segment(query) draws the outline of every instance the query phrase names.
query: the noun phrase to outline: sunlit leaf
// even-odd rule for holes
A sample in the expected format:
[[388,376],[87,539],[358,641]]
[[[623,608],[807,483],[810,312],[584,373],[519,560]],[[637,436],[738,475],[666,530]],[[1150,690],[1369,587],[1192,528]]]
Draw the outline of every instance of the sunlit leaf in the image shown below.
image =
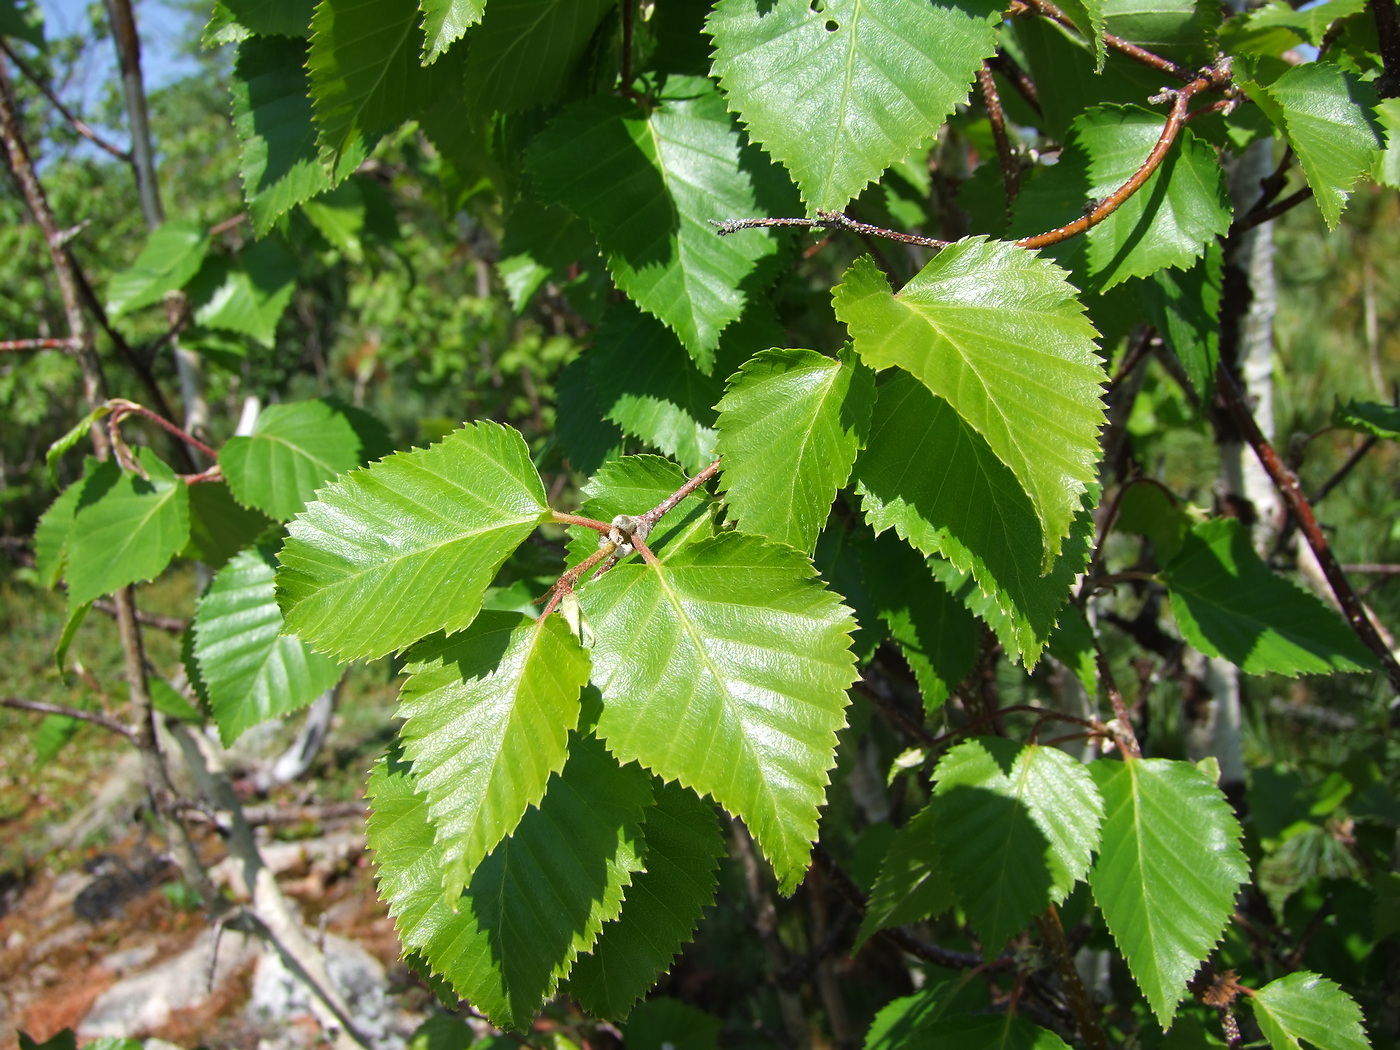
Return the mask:
[[420,8],[423,14],[422,26],[425,38],[421,57],[424,64],[433,62],[456,41],[462,37],[471,26],[481,21],[487,0],[420,0]]
[[107,311],[115,319],[144,307],[161,302],[166,294],[183,288],[200,270],[209,241],[207,230],[197,222],[172,219],[151,232],[140,254],[130,268],[115,275],[108,288]]
[[1290,974],[1269,983],[1247,999],[1263,1033],[1273,1050],[1300,1050],[1300,1039],[1318,1050],[1369,1050],[1371,1045],[1362,1026],[1362,1013],[1353,999],[1333,981],[1314,973],[1304,971]]

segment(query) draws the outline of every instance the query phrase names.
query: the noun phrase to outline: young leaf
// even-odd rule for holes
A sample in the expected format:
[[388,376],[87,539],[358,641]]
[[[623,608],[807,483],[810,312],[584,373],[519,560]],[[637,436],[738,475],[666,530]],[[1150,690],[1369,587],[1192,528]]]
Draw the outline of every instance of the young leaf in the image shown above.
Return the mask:
[[510,428],[484,421],[458,429],[430,448],[396,453],[329,486],[290,523],[277,577],[278,600],[286,616],[286,627],[317,648],[345,659],[378,657],[440,630],[452,633],[472,623],[494,573],[548,512],[543,487],[521,436]]
[[1252,99],[1263,104],[1265,112],[1278,122],[1300,162],[1304,175],[1329,229],[1335,229],[1357,179],[1371,170],[1374,152],[1385,147],[1373,111],[1379,101],[1374,88],[1332,62],[1311,62],[1291,68],[1267,87],[1247,80],[1243,85]]
[[249,243],[232,259],[212,255],[188,287],[196,322],[204,326],[248,335],[266,347],[273,348],[278,322],[291,300],[296,285],[297,261],[275,237]]
[[343,180],[361,164],[368,152],[368,143],[359,138],[347,148],[331,173],[320,164],[305,62],[308,48],[304,40],[280,36],[256,36],[240,42],[230,87],[234,128],[242,145],[240,168],[248,210],[255,234],[264,236],[279,216]]
[[[618,515],[636,516],[652,509],[684,485],[688,479],[673,462],[654,456],[627,456],[604,465],[582,488],[586,498],[580,509],[581,515],[609,523]],[[649,547],[659,554],[672,550],[680,544],[708,538],[714,534],[712,502],[703,490],[692,493],[660,520],[647,542]],[[597,550],[599,534],[591,529],[574,526],[570,528],[569,564],[576,564]]]
[[392,447],[387,430],[377,419],[362,411],[330,398],[266,406],[259,415],[251,435],[231,437],[220,450],[219,462],[233,494],[246,506],[256,508],[283,522],[300,513],[319,487],[348,471],[387,454]]
[[275,600],[273,552],[265,547],[242,551],[220,570],[199,602],[193,624],[194,654],[213,717],[225,746],[230,745],[248,728],[308,705],[340,678],[341,668],[337,661],[313,652],[296,637],[282,634],[283,618]]
[[479,865],[455,912],[441,897],[441,858],[424,795],[417,791],[409,765],[392,757],[378,764],[370,778],[369,844],[378,866],[379,890],[395,920],[406,950],[415,950],[464,997],[500,1027],[524,1029],[571,968],[578,954],[591,948],[605,923],[619,915],[625,889],[643,866],[642,823],[651,798],[647,777],[636,767],[620,767],[593,738],[573,738],[565,770],[552,778],[539,808],[528,810],[517,829]]
[[1187,642],[1208,656],[1222,656],[1254,675],[1272,672],[1287,675],[1375,670],[1378,661],[1341,619],[1318,598],[1272,572],[1254,550],[1247,533],[1236,518],[1219,518],[1194,527],[1185,537],[1180,551],[1163,571],[1178,624]]
[[150,580],[160,574],[189,539],[189,510],[187,486],[150,449],[136,449],[136,459],[150,480],[122,471],[112,462],[102,464],[86,479],[66,546],[66,577],[69,587],[69,608],[75,608],[132,583]]
[[873,604],[914,672],[927,713],[937,711],[976,664],[981,633],[977,621],[964,603],[965,596],[953,593],[931,573],[926,559],[893,535],[885,534],[859,548]]
[[882,862],[879,875],[870,895],[867,910],[856,938],[857,948],[880,930],[938,916],[956,905],[957,897],[944,869],[941,848],[936,836],[937,811],[927,805],[897,832]]
[[1219,939],[1232,912],[1238,887],[1248,878],[1248,864],[1240,846],[1241,829],[1225,796],[1207,774],[1189,762],[1158,759],[1100,760],[1087,767],[1103,797],[1105,815],[1099,854],[1088,879],[1109,929],[1161,1026],[1168,1027],[1186,990],[1186,984]]
[[431,64],[473,25],[482,21],[486,0],[420,0],[420,6],[423,16],[424,41],[421,58],[423,64]]
[[1105,14],[1105,0],[1070,0],[1060,5],[1060,9],[1071,21],[1076,29],[1091,45],[1095,58],[1095,72],[1102,75],[1107,59],[1107,47],[1103,35],[1106,23]]
[[553,103],[563,92],[600,22],[613,5],[611,0],[491,0],[486,19],[473,35],[466,62],[466,93],[476,113],[525,110]]
[[107,311],[114,320],[143,307],[161,302],[166,294],[180,289],[199,272],[209,241],[207,231],[200,224],[189,221],[173,220],[165,223],[151,232],[139,256],[129,269],[116,275],[108,288]]
[[646,812],[646,870],[634,877],[618,918],[605,925],[591,953],[579,958],[569,978],[569,991],[592,1015],[621,1021],[671,963],[684,944],[690,940],[703,910],[714,902],[718,861],[724,852],[723,840],[712,806],[678,784],[654,784],[655,805]]
[[1344,404],[1336,403],[1332,415],[1332,425],[1353,430],[1386,440],[1400,440],[1400,407],[1372,402],[1359,402],[1353,399]]
[[605,701],[596,730],[621,762],[637,761],[660,776],[707,794],[745,821],[774,867],[783,891],[791,894],[805,872],[834,755],[837,730],[845,724],[846,691],[855,677],[849,634],[855,625],[850,613],[817,578],[809,560],[796,551],[741,534],[731,533],[680,547],[657,565],[624,563],[580,591],[580,604],[595,632],[594,679]]
[[1009,937],[1050,904],[1060,904],[1089,869],[1092,852],[1097,846],[1104,807],[1087,768],[1064,752],[1051,747],[1021,746],[998,737],[969,740],[950,751],[935,769],[936,787],[928,808],[934,813],[932,831],[941,853],[943,871],[981,939],[984,953],[989,959],[1000,952]]
[[66,487],[40,518],[34,533],[34,545],[35,565],[41,585],[52,590],[63,576],[66,565],[67,549],[75,514],[78,509],[87,478],[98,469],[98,461],[89,457],[85,464],[83,477]]
[[741,164],[741,139],[721,95],[703,78],[672,77],[667,82],[667,93],[649,113],[625,99],[598,96],[569,107],[552,122],[529,150],[528,167],[543,198],[564,204],[588,221],[604,251],[616,283],[640,307],[673,329],[703,372],[711,371],[721,331],[744,312],[747,294],[738,286],[778,247],[768,231],[748,231],[720,239],[708,221],[718,217],[754,215],[758,210],[756,179]]
[[1274,1050],[1300,1050],[1300,1039],[1319,1050],[1369,1050],[1371,1045],[1362,1026],[1362,1013],[1353,999],[1335,983],[1317,974],[1305,971],[1290,974],[1269,983],[1248,999],[1261,1030]]
[[401,732],[405,755],[412,763],[418,790],[426,798],[441,860],[444,901],[453,904],[484,857],[517,827],[528,806],[538,805],[551,775],[562,770],[568,754],[568,733],[578,726],[581,690],[588,680],[589,658],[559,616],[540,622],[518,613],[484,612],[465,631],[448,638],[434,637],[414,647],[408,654],[408,680],[401,689],[399,716],[408,719]]
[[[900,536],[927,555],[939,555],[929,568],[953,593],[962,593],[962,574],[971,573],[979,590],[966,598],[973,610],[985,616],[1010,654],[1032,667],[1043,649],[1076,576],[1088,562],[1087,529],[1076,527],[1050,575],[1040,576],[1043,552],[1036,515],[1028,496],[982,438],[963,421],[947,402],[935,397],[911,375],[897,373],[880,386],[868,448],[857,459],[856,475],[865,518],[878,533],[893,526]],[[910,470],[911,450],[939,450],[919,461],[919,470]]]
[[1099,455],[1098,432],[1105,416],[1099,391],[1106,378],[1094,346],[1095,332],[1060,267],[1010,244],[973,237],[944,249],[897,294],[893,294],[885,276],[868,256],[857,259],[833,294],[837,316],[848,325],[857,352],[872,369],[900,366],[945,400],[1010,469],[1029,496],[1040,524],[1042,545],[1041,572],[1050,569],[1075,516]]
[[808,350],[772,349],[756,355],[730,380],[728,392],[720,403],[718,452],[725,460],[719,484],[739,528],[811,553],[838,490],[845,485],[856,457],[867,436],[874,397],[873,375],[847,349],[838,360]]
[[955,107],[966,102],[978,68],[995,50],[1000,10],[977,2],[939,7],[917,0],[893,0],[877,5],[848,0],[810,4],[805,0],[720,0],[705,25],[715,42],[714,74],[755,141],[790,170],[810,211],[839,211],[885,169],[930,141]]

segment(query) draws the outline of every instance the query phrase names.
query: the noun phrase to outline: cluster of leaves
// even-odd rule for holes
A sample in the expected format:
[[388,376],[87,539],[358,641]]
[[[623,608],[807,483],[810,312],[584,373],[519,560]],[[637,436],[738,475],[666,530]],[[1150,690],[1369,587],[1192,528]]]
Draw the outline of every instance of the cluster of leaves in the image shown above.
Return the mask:
[[[40,577],[67,583],[71,614],[61,653],[93,600],[188,557],[216,567],[187,641],[189,677],[224,741],[309,702],[353,661],[403,654],[399,739],[370,776],[370,845],[407,954],[498,1025],[523,1029],[561,987],[594,1016],[623,1020],[670,965],[713,899],[724,843],[715,805],[744,823],[788,894],[807,873],[856,679],[885,690],[894,653],[927,720],[938,720],[999,652],[1024,679],[1048,653],[1094,691],[1110,692],[1102,641],[1074,581],[1106,571],[1107,539],[1143,535],[1127,565],[1166,598],[1180,639],[1253,675],[1375,671],[1378,659],[1324,603],[1269,567],[1240,523],[1187,506],[1156,484],[1120,484],[1100,463],[1107,361],[1137,325],[1154,325],[1198,402],[1209,402],[1222,352],[1223,273],[1244,215],[1231,208],[1222,159],[1272,137],[1287,144],[1327,225],[1335,226],[1361,176],[1396,185],[1395,106],[1375,91],[1384,69],[1356,4],[1338,0],[1303,14],[1278,3],[1222,21],[1209,4],[1164,0],[1148,11],[1110,0],[1041,5],[1015,19],[978,0],[734,0],[614,4],[600,0],[218,0],[205,41],[234,48],[233,109],[253,241],[225,254],[198,225],[168,222],[107,294],[115,317],[186,291],[199,329],[269,344],[297,279],[280,227],[298,213],[353,259],[381,189],[358,171],[382,138],[416,121],[450,210],[494,199],[505,213],[498,272],[517,310],[539,303],[592,327],[591,346],[559,376],[556,434],[533,452],[517,430],[489,420],[466,424],[429,447],[393,452],[381,424],[333,400],[282,404],[218,450],[218,472],[184,480],[144,447],[124,465],[93,460],[46,514],[34,541]],[[990,736],[994,717],[949,748],[927,744],[894,767],[926,804],[861,865],[874,874],[860,938],[953,914],[990,964],[1031,923],[1072,905],[1113,942],[1146,1005],[1124,1029],[1170,1028],[1198,969],[1218,948],[1250,872],[1240,827],[1212,764],[1140,756],[1122,709],[1115,724],[1076,718],[1123,753],[1084,764],[1051,746]],[[941,983],[890,1005],[866,1045],[1063,1046],[1062,1035]],[[1259,968],[1250,1006],[1271,1046],[1351,1050],[1367,1044],[1353,999],[1324,976]],[[770,215],[829,226],[848,206],[878,221],[950,235],[932,254],[870,252],[829,274],[780,226],[741,224],[720,238],[713,222]],[[532,535],[571,526],[548,615],[538,616],[517,581]],[[577,516],[551,509],[539,468],[564,461],[585,480]],[[955,187],[950,156],[995,156]],[[1153,107],[1164,75],[1179,74],[1170,116]],[[1303,43],[1329,47],[1320,60],[1291,65],[1283,55]],[[1372,429],[1389,416],[1360,404],[1345,419]],[[1021,144],[1057,163],[1022,165],[1003,118]],[[1053,235],[1089,213],[1082,236]]]

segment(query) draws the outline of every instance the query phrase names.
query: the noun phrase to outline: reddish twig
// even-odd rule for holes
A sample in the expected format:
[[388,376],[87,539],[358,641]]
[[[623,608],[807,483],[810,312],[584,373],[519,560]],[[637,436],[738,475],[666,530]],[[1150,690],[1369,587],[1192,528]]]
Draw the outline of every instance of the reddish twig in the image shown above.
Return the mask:
[[1138,759],[1142,755],[1123,696],[1117,686],[1106,656],[1096,635],[1094,639],[1095,660],[1100,679],[1113,707],[1117,724],[1113,734],[1126,758]]
[[[1217,372],[1217,389],[1235,423],[1269,476],[1317,558],[1320,567],[1347,621],[1358,637],[1378,659],[1393,689],[1400,695],[1400,666],[1376,629],[1336,557],[1295,474],[1288,468],[1261,430],[1234,377],[1222,363]],[[1400,719],[1400,708],[1395,708],[1392,716]]]
[[1001,102],[990,66],[985,62],[977,74],[977,80],[987,112],[997,150],[1008,210],[1014,202],[1019,191],[1019,167],[1008,136]]
[[25,77],[33,83],[47,100],[68,122],[75,131],[117,159],[128,165],[133,163],[132,153],[114,145],[101,136],[62,102],[35,70],[31,67],[0,38],[0,49],[16,66]]
[[130,740],[134,739],[132,731],[126,726],[100,713],[39,701],[29,700],[16,697],[0,696],[0,706],[29,711],[42,714],[72,718],[94,724]]
[[750,229],[780,227],[837,228],[903,243],[939,249],[946,247],[952,242],[893,230],[864,223],[837,212],[818,211],[816,218],[772,217],[719,220],[708,220],[716,227],[719,237]]
[[246,221],[248,217],[246,212],[241,212],[210,227],[207,233],[212,239],[235,229]]
[[1101,201],[1085,215],[1057,229],[1018,240],[1016,245],[1029,249],[1036,249],[1059,243],[1086,231],[1102,222],[1142,187],[1159,167],[1186,121],[1191,99],[1200,92],[1221,85],[1228,76],[1228,72],[1220,67],[1198,76],[1184,87],[1171,92],[1174,97],[1173,105],[1158,141],[1140,168],[1120,187]]
[[[151,421],[212,459],[217,459],[218,454],[216,450],[200,441],[157,413],[137,403],[116,397],[108,402],[113,408],[109,421],[109,427],[112,431],[115,439],[116,429],[123,420],[133,415],[138,415]],[[191,476],[199,476],[198,472],[191,472]],[[201,476],[199,480],[207,480]]]
[[79,348],[80,344],[72,338],[33,338],[29,339],[8,340],[0,341],[0,352],[26,352],[50,350],[75,350]]

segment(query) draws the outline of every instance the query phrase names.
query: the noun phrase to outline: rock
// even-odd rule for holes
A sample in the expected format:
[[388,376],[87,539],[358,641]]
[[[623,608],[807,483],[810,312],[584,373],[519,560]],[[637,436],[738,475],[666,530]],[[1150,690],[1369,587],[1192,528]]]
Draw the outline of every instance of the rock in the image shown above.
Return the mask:
[[105,1037],[128,1037],[162,1026],[170,1019],[172,1011],[198,1006],[216,988],[257,957],[258,941],[239,933],[227,930],[219,941],[217,962],[213,982],[208,981],[210,955],[214,941],[213,930],[202,934],[192,947],[179,955],[152,968],[119,981],[100,995],[77,1030],[82,1041]]

